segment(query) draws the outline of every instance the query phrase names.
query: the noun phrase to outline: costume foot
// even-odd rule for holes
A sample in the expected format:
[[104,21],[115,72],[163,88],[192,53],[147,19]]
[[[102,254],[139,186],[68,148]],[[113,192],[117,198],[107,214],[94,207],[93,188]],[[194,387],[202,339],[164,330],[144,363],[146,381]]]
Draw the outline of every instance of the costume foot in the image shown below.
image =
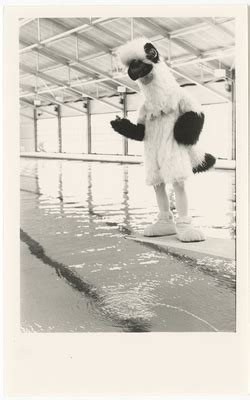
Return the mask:
[[160,212],[157,219],[156,223],[146,227],[144,231],[143,235],[148,237],[159,236],[164,236],[176,234],[176,229],[175,224],[173,221],[173,217],[172,213],[166,212]]
[[192,226],[191,220],[192,221],[191,217],[183,217],[177,219],[176,222],[177,237],[180,241],[185,242],[196,242],[203,241],[206,239],[204,233],[200,230]]

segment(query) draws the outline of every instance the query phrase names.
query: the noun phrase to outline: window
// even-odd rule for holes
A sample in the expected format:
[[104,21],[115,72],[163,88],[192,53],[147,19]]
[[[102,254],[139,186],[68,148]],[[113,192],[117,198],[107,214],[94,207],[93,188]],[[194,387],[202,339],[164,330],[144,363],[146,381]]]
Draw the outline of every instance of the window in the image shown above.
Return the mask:
[[114,131],[110,125],[110,121],[116,118],[117,113],[110,113],[108,114],[91,115],[91,123],[92,145],[92,153],[103,154],[123,154],[123,137]]
[[87,153],[87,118],[84,116],[76,116],[74,117],[63,117],[61,121],[62,125],[62,152],[69,153]]
[[211,152],[215,156],[219,158],[231,159],[232,145],[232,122],[231,105],[228,103],[224,103],[220,104],[203,105],[203,111],[205,115],[205,121],[204,126],[199,142],[206,152]]
[[45,152],[58,152],[59,150],[58,129],[58,122],[57,118],[50,118],[48,119],[38,119],[37,124],[38,149],[38,151]]

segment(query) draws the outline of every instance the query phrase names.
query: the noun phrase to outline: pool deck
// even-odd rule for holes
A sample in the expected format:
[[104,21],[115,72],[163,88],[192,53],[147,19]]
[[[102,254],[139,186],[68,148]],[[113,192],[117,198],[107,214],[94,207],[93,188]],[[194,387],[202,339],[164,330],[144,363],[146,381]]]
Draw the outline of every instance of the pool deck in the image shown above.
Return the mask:
[[152,244],[162,248],[166,249],[170,252],[176,254],[189,256],[193,258],[197,258],[201,256],[207,256],[223,258],[231,260],[235,260],[235,242],[234,240],[219,238],[208,237],[205,241],[201,242],[197,242],[187,243],[181,242],[177,239],[175,235],[160,237],[146,237],[139,235],[134,236],[128,236],[127,239],[133,240],[139,242],[147,244]]
[[[69,153],[59,153],[37,152],[21,152],[20,155],[21,157],[30,158],[56,159],[60,159],[82,161],[90,161],[109,162],[135,164],[141,164],[143,161],[143,157],[138,155],[117,155],[109,154],[111,155],[95,154]],[[218,159],[215,165],[215,169],[235,169],[235,160],[226,160]]]

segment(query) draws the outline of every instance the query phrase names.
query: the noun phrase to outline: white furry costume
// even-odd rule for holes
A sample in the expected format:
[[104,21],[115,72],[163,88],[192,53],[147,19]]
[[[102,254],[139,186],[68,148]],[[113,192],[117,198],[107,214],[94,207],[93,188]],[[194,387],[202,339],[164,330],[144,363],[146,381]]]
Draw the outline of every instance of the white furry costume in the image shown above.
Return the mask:
[[[157,185],[164,182],[167,183],[179,182],[184,180],[193,173],[193,169],[204,162],[205,152],[198,148],[198,144],[188,145],[179,143],[175,140],[174,133],[174,127],[176,122],[180,115],[190,111],[201,113],[201,107],[184,89],[180,87],[173,77],[163,59],[159,58],[159,60],[154,64],[151,72],[146,76],[141,78],[137,81],[145,100],[139,111],[138,119],[138,123],[145,125],[145,134],[144,138],[145,154],[146,180],[147,184],[152,185]],[[120,48],[118,52],[123,64],[128,66],[132,60],[138,59],[150,63],[146,59],[144,46],[148,40],[144,38],[140,38],[128,43]]]

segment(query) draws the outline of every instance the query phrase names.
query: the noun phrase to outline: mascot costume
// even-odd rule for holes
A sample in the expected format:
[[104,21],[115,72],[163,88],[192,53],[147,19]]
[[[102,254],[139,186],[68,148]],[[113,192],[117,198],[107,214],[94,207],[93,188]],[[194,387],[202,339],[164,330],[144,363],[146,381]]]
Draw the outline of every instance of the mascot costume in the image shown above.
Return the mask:
[[[137,124],[131,123],[128,119],[119,117],[111,122],[113,129],[117,132],[128,138],[144,142],[144,150],[146,173],[146,183],[154,187],[159,210],[158,220],[144,229],[144,236],[162,236],[176,234],[179,240],[185,242],[204,241],[205,237],[202,231],[192,226],[192,220],[188,213],[188,205],[185,187],[185,180],[194,173],[206,171],[215,164],[215,159],[211,154],[205,153],[199,147],[198,139],[204,125],[204,115],[201,110],[201,106],[175,81],[166,64],[152,43],[144,38],[138,38],[122,46],[118,51],[121,61],[128,69],[128,74],[131,79],[138,82],[140,89],[144,96],[144,102],[139,111]],[[172,183],[175,194],[178,217],[175,222],[171,211],[165,185]]]

